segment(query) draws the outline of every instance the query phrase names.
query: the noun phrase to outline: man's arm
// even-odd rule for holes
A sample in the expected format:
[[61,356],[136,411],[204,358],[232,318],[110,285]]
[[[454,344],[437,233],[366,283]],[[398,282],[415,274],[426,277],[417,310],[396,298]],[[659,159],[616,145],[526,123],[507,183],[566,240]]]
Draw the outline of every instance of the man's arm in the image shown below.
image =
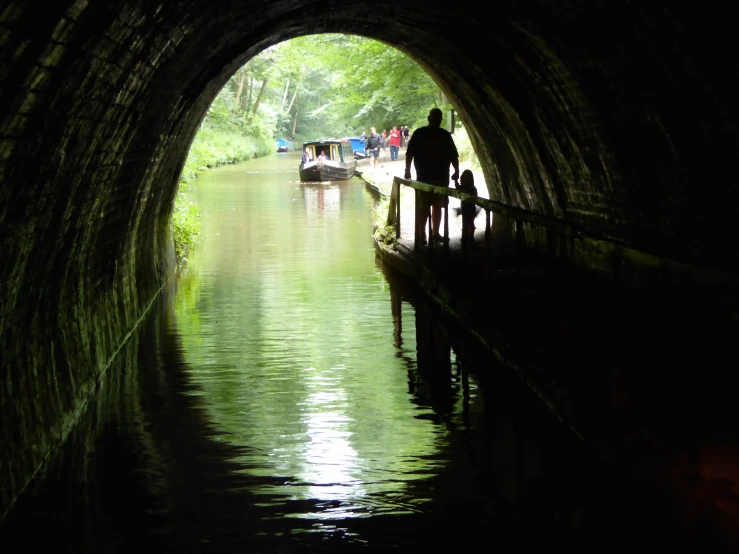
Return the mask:
[[414,145],[412,141],[413,136],[407,139],[406,146],[406,164],[405,169],[404,178],[411,179],[411,167],[412,161],[414,157]]
[[413,158],[413,154],[407,152],[406,155],[406,164],[404,176],[405,179],[411,179],[411,165]]
[[459,155],[455,144],[451,134],[448,134],[450,146],[451,159],[451,163],[455,170],[451,177],[451,180],[457,181],[459,177]]
[[451,177],[452,181],[457,181],[459,177],[459,161],[457,157],[453,158],[451,163],[455,170]]

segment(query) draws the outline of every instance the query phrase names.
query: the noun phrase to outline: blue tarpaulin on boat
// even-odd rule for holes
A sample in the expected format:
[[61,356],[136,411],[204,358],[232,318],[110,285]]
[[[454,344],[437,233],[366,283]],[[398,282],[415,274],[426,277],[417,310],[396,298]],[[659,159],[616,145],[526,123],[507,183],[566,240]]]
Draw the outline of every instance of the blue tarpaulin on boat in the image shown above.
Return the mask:
[[347,139],[351,142],[353,151],[356,157],[366,157],[365,145],[364,140],[360,137],[350,137]]
[[282,138],[278,138],[277,140],[276,138],[276,143],[278,151],[284,151],[291,150],[292,148],[292,141]]

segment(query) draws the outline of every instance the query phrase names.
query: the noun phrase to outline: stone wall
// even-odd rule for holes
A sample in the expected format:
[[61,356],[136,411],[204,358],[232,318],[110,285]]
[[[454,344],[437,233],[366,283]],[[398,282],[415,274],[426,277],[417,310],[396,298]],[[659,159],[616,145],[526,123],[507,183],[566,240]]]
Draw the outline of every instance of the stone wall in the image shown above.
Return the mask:
[[[180,171],[200,119],[222,85],[239,66],[271,44],[303,34],[326,32],[354,33],[382,40],[413,56],[440,82],[465,122],[484,167],[490,198],[573,222],[588,232],[680,261],[736,272],[739,235],[728,227],[737,218],[737,184],[732,167],[737,144],[736,57],[729,46],[731,17],[658,3],[519,0],[492,3],[483,14],[472,3],[455,6],[436,0],[411,0],[383,6],[371,14],[346,1],[187,0],[98,2],[61,0],[39,10],[32,2],[9,1],[0,10],[0,283],[0,406],[2,410],[0,514],[4,513],[52,447],[65,434],[88,393],[173,270],[170,217]],[[587,268],[590,252],[580,250],[578,258]]]

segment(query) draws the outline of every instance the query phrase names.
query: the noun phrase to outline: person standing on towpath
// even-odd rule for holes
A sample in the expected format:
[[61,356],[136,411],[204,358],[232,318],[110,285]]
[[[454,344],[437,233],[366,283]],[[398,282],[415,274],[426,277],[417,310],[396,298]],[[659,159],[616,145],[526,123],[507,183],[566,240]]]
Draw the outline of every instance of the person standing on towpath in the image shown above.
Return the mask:
[[398,159],[399,150],[401,143],[401,133],[397,126],[393,126],[393,127],[389,136],[389,141],[390,155],[391,161],[397,161]]
[[[448,131],[440,127],[443,116],[442,111],[438,108],[432,108],[427,118],[428,125],[414,131],[407,145],[406,156],[405,179],[411,179],[411,165],[413,161],[416,172],[416,180],[428,184],[444,187],[448,187],[450,182],[449,169],[450,165],[454,167],[454,172],[450,178],[455,181],[459,178],[459,155],[452,137]],[[442,209],[448,205],[448,196],[423,191],[419,191],[419,204],[417,208],[417,216],[423,224],[422,243],[426,243],[425,232],[428,215],[429,204],[432,206],[432,223],[433,229],[432,240],[444,240],[439,231]]]
[[371,134],[366,138],[365,148],[370,160],[370,165],[372,168],[376,168],[378,164],[381,144],[381,137],[377,133],[375,128],[371,126],[370,130]]

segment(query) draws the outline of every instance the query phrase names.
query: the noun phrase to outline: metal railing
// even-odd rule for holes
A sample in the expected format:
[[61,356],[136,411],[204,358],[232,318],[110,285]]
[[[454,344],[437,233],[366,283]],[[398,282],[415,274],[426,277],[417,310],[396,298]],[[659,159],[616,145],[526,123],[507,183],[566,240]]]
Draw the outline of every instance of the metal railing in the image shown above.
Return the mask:
[[[401,238],[401,217],[400,186],[406,186],[416,190],[416,206],[418,206],[418,192],[423,191],[455,197],[462,201],[469,201],[485,210],[485,249],[488,254],[492,254],[492,242],[491,215],[496,214],[504,216],[515,222],[515,241],[516,252],[520,252],[524,246],[523,223],[555,231],[557,240],[561,241],[562,250],[570,255],[574,252],[574,243],[576,239],[580,241],[585,249],[595,251],[606,257],[622,259],[646,267],[664,270],[687,277],[700,284],[736,287],[738,283],[737,275],[670,259],[640,250],[597,236],[580,228],[576,224],[508,205],[492,200],[470,195],[452,188],[441,187],[402,178],[394,177],[389,202],[387,224],[394,227],[396,240]],[[417,209],[416,216],[414,238],[414,251],[420,252],[422,244],[420,239],[424,233]],[[449,206],[444,209],[444,234],[443,249],[448,252],[450,238],[449,233]],[[432,220],[429,205],[428,224],[428,247],[430,254],[434,249],[431,230]]]

